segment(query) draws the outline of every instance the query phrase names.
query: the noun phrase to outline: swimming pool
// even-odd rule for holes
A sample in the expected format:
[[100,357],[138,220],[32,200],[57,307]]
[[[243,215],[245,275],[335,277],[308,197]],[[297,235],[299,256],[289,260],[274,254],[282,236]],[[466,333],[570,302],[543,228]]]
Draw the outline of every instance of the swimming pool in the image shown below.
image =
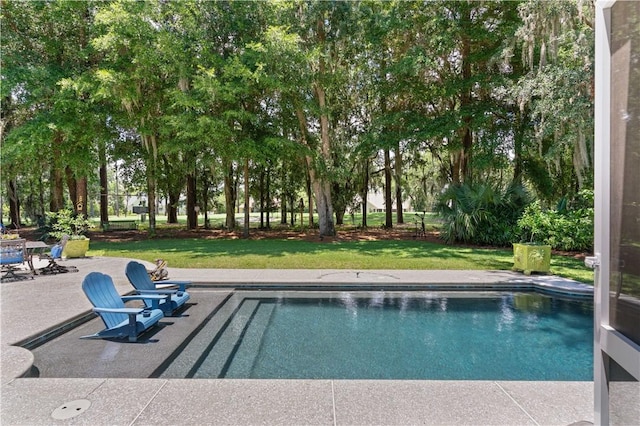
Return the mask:
[[237,291],[181,349],[157,377],[292,379],[367,379],[581,381],[592,381],[593,345],[593,303],[532,293],[494,292],[317,292]]

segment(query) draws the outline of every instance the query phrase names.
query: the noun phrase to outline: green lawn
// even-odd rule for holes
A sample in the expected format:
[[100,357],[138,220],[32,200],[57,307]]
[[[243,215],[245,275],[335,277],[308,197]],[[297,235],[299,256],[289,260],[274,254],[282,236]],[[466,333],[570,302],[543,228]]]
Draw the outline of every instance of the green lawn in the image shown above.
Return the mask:
[[[429,243],[417,240],[348,242],[312,242],[296,240],[265,239],[261,240],[223,239],[154,239],[132,242],[91,242],[89,255],[132,258],[150,261],[160,257],[166,260],[170,267],[187,268],[280,269],[386,269],[435,270],[439,269],[510,270],[513,265],[512,250],[504,249],[469,248]],[[585,267],[580,259],[554,255],[551,262],[552,272],[557,275],[587,283],[593,284],[593,272]]]

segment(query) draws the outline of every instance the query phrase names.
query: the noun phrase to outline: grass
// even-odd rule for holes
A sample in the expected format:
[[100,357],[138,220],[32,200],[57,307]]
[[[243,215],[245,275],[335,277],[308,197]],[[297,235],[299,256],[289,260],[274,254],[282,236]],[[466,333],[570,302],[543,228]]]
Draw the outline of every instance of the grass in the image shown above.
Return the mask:
[[[297,240],[272,239],[258,240],[226,239],[154,239],[129,242],[91,242],[89,255],[132,258],[150,261],[160,257],[166,260],[170,267],[185,268],[274,269],[354,269],[461,270],[510,270],[513,265],[513,252],[508,249],[468,248],[410,240],[385,240],[358,242],[313,242]],[[593,285],[593,271],[586,269],[581,260],[570,257],[553,255],[550,268],[553,274]]]
[[[510,270],[513,265],[513,253],[511,249],[471,248],[432,243],[416,240],[383,240],[359,242],[312,242],[300,240],[271,239],[259,240],[227,239],[159,239],[112,243],[102,242],[91,242],[89,255],[132,258],[150,261],[161,257],[167,261],[170,267],[185,268],[276,269],[353,269],[366,270],[370,269],[447,270]],[[551,272],[560,276],[593,285],[593,271],[586,268],[581,260],[566,256],[552,255]],[[381,227],[385,221],[385,213],[368,213],[367,219],[370,227]],[[352,217],[347,215],[342,229],[354,229],[361,224],[362,214],[356,214]],[[412,234],[415,229],[417,216],[410,212],[405,212],[405,231]],[[427,230],[438,229],[440,224],[436,215],[428,213],[424,216]],[[225,214],[209,215],[211,226],[215,228],[224,225]],[[131,215],[119,217],[112,216],[112,220],[125,219],[139,220],[140,216]],[[171,228],[177,225],[167,225],[158,217],[158,228]],[[275,225],[280,221],[279,213],[271,215],[271,223]],[[256,227],[259,215],[252,212],[252,227]],[[186,216],[178,217],[180,226],[186,224]],[[236,220],[241,224],[244,216],[238,213]],[[145,230],[148,223],[140,223],[140,230]],[[306,214],[303,223],[309,223]],[[204,218],[200,215],[200,226]]]

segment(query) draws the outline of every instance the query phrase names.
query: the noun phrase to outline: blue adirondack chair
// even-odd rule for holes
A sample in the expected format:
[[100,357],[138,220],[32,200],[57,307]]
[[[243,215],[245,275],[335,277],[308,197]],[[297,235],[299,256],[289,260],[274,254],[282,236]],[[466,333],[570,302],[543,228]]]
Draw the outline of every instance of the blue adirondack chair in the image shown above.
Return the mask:
[[[166,280],[152,281],[145,267],[140,263],[135,261],[131,261],[126,265],[125,273],[129,281],[140,295],[166,295],[169,297],[165,300],[161,300],[159,306],[167,316],[173,315],[176,310],[183,307],[190,298],[189,293],[185,291],[186,286],[192,283],[186,281]],[[144,299],[147,308],[153,300]],[[179,288],[169,288],[176,285]]]
[[155,325],[163,318],[163,311],[158,308],[159,301],[166,298],[165,296],[156,296],[144,297],[153,305],[148,308],[141,308],[126,307],[124,302],[130,300],[141,300],[141,295],[127,296],[120,296],[116,290],[111,276],[97,272],[92,272],[85,277],[82,284],[83,291],[94,307],[93,311],[99,315],[105,324],[105,329],[93,335],[83,336],[83,338],[117,338],[128,337],[129,342],[136,342],[138,335]]

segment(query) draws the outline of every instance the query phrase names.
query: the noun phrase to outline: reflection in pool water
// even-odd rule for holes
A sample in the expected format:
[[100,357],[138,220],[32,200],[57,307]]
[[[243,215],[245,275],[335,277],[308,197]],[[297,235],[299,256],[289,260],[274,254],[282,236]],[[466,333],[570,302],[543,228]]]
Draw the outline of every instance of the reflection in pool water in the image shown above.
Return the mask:
[[236,322],[240,337],[223,366],[206,359],[221,359],[218,342],[193,377],[277,378],[482,380],[559,380],[582,381],[592,380],[593,344],[592,325],[593,307],[590,302],[568,300],[532,293],[492,293],[484,294],[434,293],[344,292],[300,297],[300,293],[284,293],[263,297],[245,297],[243,304],[249,305],[246,321]]

